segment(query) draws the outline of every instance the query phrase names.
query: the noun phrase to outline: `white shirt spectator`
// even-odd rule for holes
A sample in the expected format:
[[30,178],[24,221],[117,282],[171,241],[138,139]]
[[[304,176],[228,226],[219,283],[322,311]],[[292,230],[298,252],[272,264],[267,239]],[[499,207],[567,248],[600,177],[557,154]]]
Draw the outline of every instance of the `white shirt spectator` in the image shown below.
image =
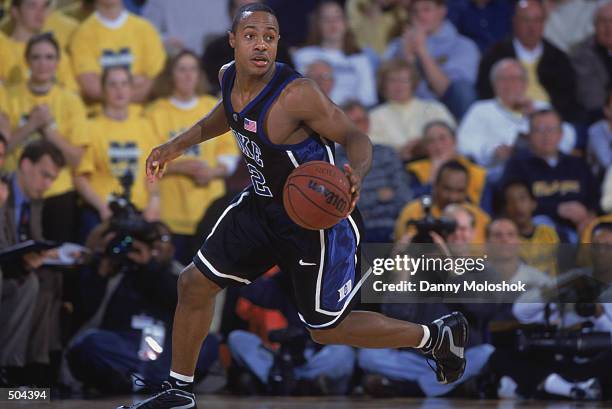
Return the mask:
[[303,74],[307,68],[313,61],[322,60],[327,62],[333,67],[335,83],[330,96],[333,102],[340,105],[350,100],[357,100],[365,106],[371,107],[377,103],[377,97],[374,68],[372,66],[369,58],[363,53],[348,55],[339,50],[325,49],[318,46],[307,46],[296,51],[294,55],[294,62],[296,69]]
[[[458,150],[463,154],[471,157],[480,165],[489,168],[497,167],[502,164],[496,162],[494,154],[496,148],[502,145],[514,145],[519,135],[528,133],[528,119],[525,115],[511,111],[505,107],[496,99],[476,101],[468,111],[458,129]],[[563,122],[563,134],[559,149],[565,153],[570,153],[575,146],[576,136],[574,128],[570,124]],[[535,110],[549,108],[549,104],[539,101],[534,101],[533,106]]]
[[568,53],[573,46],[584,40],[594,32],[593,23],[593,17],[599,2],[591,0],[560,0],[556,6],[548,13],[545,26],[544,37],[558,48],[567,53]]

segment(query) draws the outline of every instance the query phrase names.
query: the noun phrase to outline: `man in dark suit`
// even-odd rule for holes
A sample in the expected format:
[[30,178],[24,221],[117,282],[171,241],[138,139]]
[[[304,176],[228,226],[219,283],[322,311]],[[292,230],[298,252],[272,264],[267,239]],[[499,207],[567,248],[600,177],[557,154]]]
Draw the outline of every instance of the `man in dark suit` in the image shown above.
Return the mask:
[[513,36],[509,39],[496,44],[484,55],[480,64],[477,85],[477,89],[480,99],[489,99],[494,97],[490,79],[490,72],[493,65],[498,61],[504,58],[513,58],[519,60],[528,72],[528,97],[533,100],[540,100],[550,103],[561,115],[564,120],[572,122],[578,118],[578,106],[576,102],[576,82],[575,73],[568,56],[543,38],[544,25],[546,20],[545,11],[540,1],[534,0],[523,0],[517,2],[513,19]]
[[[5,369],[6,378],[10,380],[18,370],[26,364],[33,351],[29,351],[41,334],[43,339],[49,338],[38,329],[34,330],[34,321],[45,320],[44,310],[48,309],[48,303],[41,302],[40,296],[43,292],[42,279],[35,272],[42,264],[44,254],[34,252],[24,255],[20,261],[11,261],[0,264],[0,280],[2,284],[0,294],[0,367]],[[65,161],[61,153],[55,146],[44,140],[38,140],[26,146],[20,158],[18,168],[8,179],[8,198],[0,208],[0,249],[28,240],[42,240],[42,197],[56,178]]]

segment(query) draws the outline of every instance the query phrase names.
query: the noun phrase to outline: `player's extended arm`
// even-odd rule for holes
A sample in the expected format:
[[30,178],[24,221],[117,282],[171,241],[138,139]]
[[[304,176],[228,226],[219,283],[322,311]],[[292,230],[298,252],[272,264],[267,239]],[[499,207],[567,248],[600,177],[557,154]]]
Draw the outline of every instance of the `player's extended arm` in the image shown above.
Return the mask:
[[146,168],[147,176],[154,179],[162,177],[166,166],[169,162],[178,157],[187,149],[192,146],[221,135],[229,131],[229,126],[226,118],[222,100],[219,100],[216,106],[203,118],[186,131],[182,133],[165,143],[154,148],[146,160]]
[[315,84],[311,79],[298,79],[289,85],[282,96],[282,103],[286,110],[297,121],[302,122],[313,130],[326,138],[338,143],[344,147],[350,165],[345,165],[345,170],[351,183],[351,190],[353,197],[351,212],[358,199],[362,180],[370,169],[372,160],[372,147],[369,137],[358,129],[339,107],[334,104]]

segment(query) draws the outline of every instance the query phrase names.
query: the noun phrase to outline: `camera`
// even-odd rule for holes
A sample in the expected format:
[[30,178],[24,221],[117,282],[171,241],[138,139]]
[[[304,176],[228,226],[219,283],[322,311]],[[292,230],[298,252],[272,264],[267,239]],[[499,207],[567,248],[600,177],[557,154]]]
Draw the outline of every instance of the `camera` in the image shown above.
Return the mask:
[[516,345],[518,350],[522,352],[547,352],[586,357],[594,355],[601,352],[612,351],[612,345],[610,333],[606,332],[579,330],[570,331],[564,330],[558,330],[554,327],[545,327],[529,331],[519,329],[516,333]]
[[416,243],[434,243],[429,233],[431,232],[435,232],[443,237],[445,237],[454,232],[456,228],[456,222],[453,220],[445,217],[437,218],[433,217],[431,213],[432,202],[432,198],[426,195],[421,198],[421,202],[424,210],[424,217],[419,220],[410,220],[407,222],[407,226],[416,226],[417,232],[412,242]]
[[130,200],[132,186],[134,177],[131,171],[127,170],[125,174],[119,178],[121,184],[123,188],[123,193],[115,196],[110,205],[112,215],[108,232],[116,233],[106,246],[105,250],[105,254],[121,261],[129,262],[127,255],[133,251],[133,245],[136,240],[147,243],[152,243],[156,238],[157,233],[154,225],[146,221],[142,215]]

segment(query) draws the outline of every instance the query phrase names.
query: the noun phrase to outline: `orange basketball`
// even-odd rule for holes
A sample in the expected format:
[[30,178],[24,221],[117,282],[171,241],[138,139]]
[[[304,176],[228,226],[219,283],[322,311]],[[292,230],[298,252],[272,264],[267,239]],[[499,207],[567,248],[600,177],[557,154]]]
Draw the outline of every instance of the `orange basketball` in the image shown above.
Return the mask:
[[288,177],[284,186],[283,195],[284,206],[291,219],[297,224],[307,229],[314,230],[326,229],[333,226],[348,215],[351,199],[349,180],[342,170],[324,161],[312,161],[304,164],[295,169]]

